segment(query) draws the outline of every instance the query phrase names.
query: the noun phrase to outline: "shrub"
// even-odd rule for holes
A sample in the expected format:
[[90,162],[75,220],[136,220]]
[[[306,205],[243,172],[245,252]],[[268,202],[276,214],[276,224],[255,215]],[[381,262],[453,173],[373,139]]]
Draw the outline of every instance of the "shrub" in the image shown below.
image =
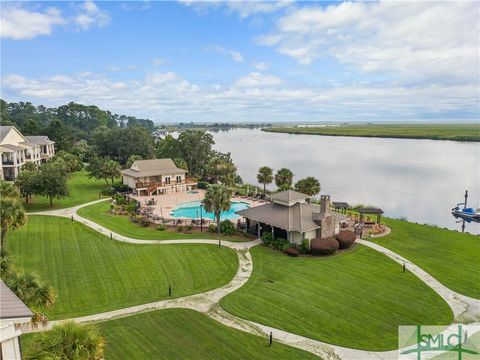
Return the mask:
[[184,230],[187,231],[192,231],[193,227],[192,225],[186,225],[188,226],[184,226]]
[[336,240],[338,241],[340,250],[341,249],[347,249],[351,247],[355,241],[356,239],[356,235],[352,232],[348,230],[341,230],[337,236],[336,234]]
[[309,245],[310,241],[308,239],[304,239],[301,244],[298,248],[299,252],[302,254],[308,254],[310,251]]
[[166,225],[162,224],[160,224],[157,226],[157,230],[161,231],[165,231],[167,229]]
[[142,216],[139,216],[138,223],[140,226],[145,227],[149,226],[150,222],[149,221],[146,217]]
[[134,214],[136,212],[137,208],[137,201],[133,199],[129,201],[128,205],[126,205],[125,210],[130,214]]
[[138,223],[138,216],[134,215],[130,217],[131,222],[136,223]]
[[220,232],[226,235],[233,235],[236,233],[236,229],[234,224],[229,220],[225,220],[220,223]]
[[286,242],[282,244],[282,248],[280,249],[284,252],[285,252],[289,251],[287,250],[293,247],[292,246],[290,243]]
[[177,226],[177,228],[176,228],[178,232],[182,232],[183,230],[183,226]]
[[265,245],[270,246],[273,240],[272,235],[270,232],[266,232],[262,234],[261,237],[262,240]]
[[208,232],[212,233],[216,233],[217,231],[217,226],[214,224],[209,224],[208,228]]
[[288,249],[286,251],[287,255],[291,256],[292,257],[297,257],[299,256],[299,252],[296,248],[292,247],[288,247]]
[[198,189],[205,189],[203,190],[207,189],[208,185],[208,182],[203,181],[199,181],[197,184]]
[[310,250],[313,255],[329,255],[334,253],[339,248],[339,244],[337,240],[334,238],[326,238],[320,239],[321,238],[316,238],[310,241]]

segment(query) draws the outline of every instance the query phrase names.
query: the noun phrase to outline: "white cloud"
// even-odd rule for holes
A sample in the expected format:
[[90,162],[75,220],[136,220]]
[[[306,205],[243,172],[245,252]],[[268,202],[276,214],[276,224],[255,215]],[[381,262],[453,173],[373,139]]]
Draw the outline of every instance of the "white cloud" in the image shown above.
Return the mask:
[[398,76],[399,81],[408,82],[428,81],[435,82],[470,82],[478,77],[479,48],[478,43],[479,24],[478,17],[478,2],[403,2],[381,1],[379,2],[349,2],[330,5],[326,7],[306,6],[295,10],[279,19],[273,31],[257,38],[257,42],[262,45],[275,47],[278,52],[294,58],[300,63],[307,65],[321,58],[332,57],[341,63],[367,73],[383,73]]
[[93,27],[105,27],[110,21],[110,16],[107,12],[102,10],[91,0],[87,0],[79,5],[74,5],[74,14],[63,14],[58,8],[50,7],[44,10],[39,10],[37,6],[34,10],[26,9],[28,2],[8,3],[2,3],[2,8],[0,14],[0,37],[18,40],[23,40],[32,39],[38,36],[51,34],[55,26],[63,25],[65,28],[72,27],[80,31],[88,30]]
[[102,10],[91,0],[86,0],[85,2],[78,6],[78,13],[74,16],[73,21],[80,30],[86,30],[93,27],[103,27],[109,24],[110,20],[110,16],[107,12]]
[[155,58],[152,60],[152,64],[155,66],[159,66],[165,64],[165,60],[161,58]]
[[235,83],[235,87],[252,88],[258,88],[276,86],[282,84],[283,80],[279,78],[272,75],[266,75],[256,72],[252,72],[247,75],[239,78]]
[[40,35],[49,35],[53,32],[53,27],[57,25],[62,25],[67,22],[62,16],[61,12],[57,9],[53,7],[49,7],[44,11],[31,11],[23,8],[17,5],[11,5],[3,3],[1,6],[2,8],[0,12],[0,34],[2,38],[8,38],[16,40],[32,39]]
[[30,78],[15,74],[6,74],[2,80],[3,98],[8,101],[28,101],[49,106],[57,106],[73,101],[89,104],[95,104],[110,111],[161,120],[189,121],[251,121],[257,119],[268,121],[359,120],[367,121],[404,120],[416,120],[424,118],[437,119],[451,118],[453,113],[460,113],[465,118],[478,116],[477,101],[478,86],[469,84],[447,84],[407,87],[396,84],[373,85],[369,84],[339,85],[326,88],[307,86],[295,87],[271,75],[251,73],[238,79],[231,84],[214,83],[201,87],[172,72],[153,72],[142,78],[126,81],[118,81],[101,74],[86,72],[67,76],[62,74],[39,78]]
[[266,62],[252,62],[251,65],[255,68],[260,71],[263,71],[268,70],[269,66],[270,68],[270,63]]
[[231,13],[233,12],[238,14],[241,19],[256,15],[273,13],[287,8],[294,3],[293,0],[286,0],[276,1],[266,0],[258,1],[254,0],[240,1],[237,0],[233,1],[209,0],[179,0],[179,2],[190,7],[199,14],[207,14],[215,10],[222,10]]
[[216,52],[230,56],[231,59],[236,62],[244,62],[244,58],[240,52],[220,46],[216,45],[217,46],[211,46],[207,47],[207,50],[215,51]]

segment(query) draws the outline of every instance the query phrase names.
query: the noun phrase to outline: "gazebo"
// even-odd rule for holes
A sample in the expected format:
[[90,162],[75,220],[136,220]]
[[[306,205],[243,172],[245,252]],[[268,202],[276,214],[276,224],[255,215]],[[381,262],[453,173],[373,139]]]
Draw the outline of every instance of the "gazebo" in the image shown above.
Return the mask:
[[332,202],[332,204],[334,208],[335,211],[340,212],[344,214],[346,214],[346,210],[349,208],[349,204],[345,202]]
[[358,211],[360,215],[360,222],[363,223],[364,221],[364,215],[376,215],[376,223],[379,224],[381,220],[381,216],[384,212],[382,209],[373,207],[368,207],[364,208],[359,208]]

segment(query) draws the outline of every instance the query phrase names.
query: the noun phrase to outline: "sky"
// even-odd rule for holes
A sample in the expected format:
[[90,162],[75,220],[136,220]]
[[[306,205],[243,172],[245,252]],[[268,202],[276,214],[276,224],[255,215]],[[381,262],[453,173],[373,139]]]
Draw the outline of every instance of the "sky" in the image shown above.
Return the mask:
[[1,98],[7,101],[29,101],[37,105],[58,106],[72,101],[97,106],[116,113],[152,119],[156,122],[247,122],[414,121],[431,120],[470,121],[479,119],[480,52],[479,47],[479,11],[477,2],[415,1],[346,2],[240,1],[231,2],[163,1],[87,1],[53,2],[0,2],[1,70]]

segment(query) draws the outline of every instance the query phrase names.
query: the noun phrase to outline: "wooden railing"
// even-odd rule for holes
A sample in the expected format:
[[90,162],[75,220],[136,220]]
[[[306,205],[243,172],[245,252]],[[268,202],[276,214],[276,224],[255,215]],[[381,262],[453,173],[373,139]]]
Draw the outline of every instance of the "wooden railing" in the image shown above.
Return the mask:
[[196,184],[198,181],[198,179],[193,177],[188,177],[183,181],[178,182],[174,180],[169,183],[163,182],[137,182],[135,185],[136,188],[152,188],[163,187],[179,185]]

